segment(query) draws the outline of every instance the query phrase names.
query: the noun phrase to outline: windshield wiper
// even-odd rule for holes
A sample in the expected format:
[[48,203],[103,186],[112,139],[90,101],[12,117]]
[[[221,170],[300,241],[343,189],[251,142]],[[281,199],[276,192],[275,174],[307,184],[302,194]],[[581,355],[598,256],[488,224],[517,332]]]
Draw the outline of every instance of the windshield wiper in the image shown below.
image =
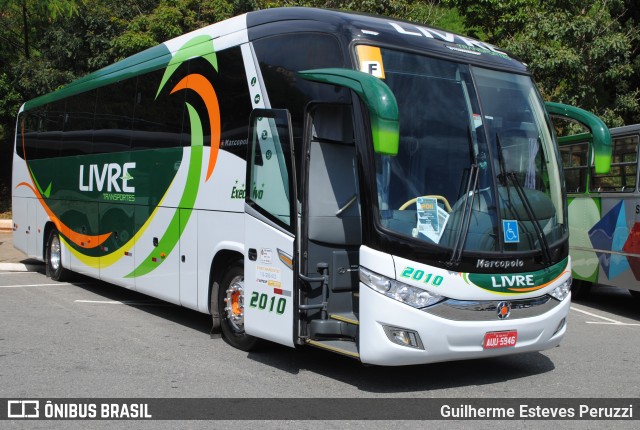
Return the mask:
[[543,230],[533,211],[531,204],[522,186],[518,181],[516,173],[512,171],[507,173],[507,178],[511,180],[522,202],[526,212],[533,225],[540,242],[543,255],[543,258],[547,264],[551,264],[552,260],[550,250],[550,248]]
[[510,188],[509,181],[507,177],[503,148],[501,144],[499,133],[496,132],[496,144],[498,151],[498,157],[500,173],[498,176],[501,185],[505,187],[507,200],[506,204],[509,211],[514,217],[518,218],[518,212],[514,206],[511,200],[511,193]]
[[[468,90],[465,81],[460,81],[462,91],[464,95],[467,111],[469,115],[467,127],[467,133],[469,152],[471,163],[467,185],[464,195],[464,199],[462,203],[462,212],[458,225],[458,229],[450,260],[446,264],[449,266],[459,265],[466,241],[473,211],[473,205],[478,185],[478,179],[480,168],[479,155],[479,151],[473,116],[473,110]],[[471,200],[469,203],[469,196],[471,193]]]
[[498,149],[498,158],[500,171],[499,180],[502,185],[508,187],[508,182],[506,176],[506,170],[504,157],[503,150],[500,139],[499,135],[496,131],[496,145]]
[[[475,198],[475,192],[477,188],[479,169],[477,164],[472,164],[470,168],[469,177],[462,205],[462,213],[460,217],[460,221],[458,227],[458,231],[454,245],[452,255],[446,265],[453,266],[459,264],[466,240],[471,219],[473,203]],[[469,196],[471,193],[471,200],[469,203]]]
[[511,193],[509,187],[509,179],[513,184],[515,189],[524,207],[528,217],[531,221],[538,237],[545,262],[549,265],[552,260],[549,246],[542,228],[534,212],[530,202],[523,188],[519,182],[515,172],[506,172],[503,150],[498,133],[496,133],[496,144],[498,151],[498,158],[500,170],[499,179],[502,185],[505,186],[507,195],[507,205],[512,213],[518,216],[518,212],[513,206],[511,199]]

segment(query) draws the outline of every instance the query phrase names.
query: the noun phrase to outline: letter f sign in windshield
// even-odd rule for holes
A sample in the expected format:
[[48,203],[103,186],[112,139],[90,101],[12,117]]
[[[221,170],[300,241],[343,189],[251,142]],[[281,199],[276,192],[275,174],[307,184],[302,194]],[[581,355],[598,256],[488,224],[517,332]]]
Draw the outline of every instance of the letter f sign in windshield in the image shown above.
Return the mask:
[[383,78],[382,68],[379,62],[375,61],[364,61],[362,62],[362,66],[366,71],[366,73],[379,78]]

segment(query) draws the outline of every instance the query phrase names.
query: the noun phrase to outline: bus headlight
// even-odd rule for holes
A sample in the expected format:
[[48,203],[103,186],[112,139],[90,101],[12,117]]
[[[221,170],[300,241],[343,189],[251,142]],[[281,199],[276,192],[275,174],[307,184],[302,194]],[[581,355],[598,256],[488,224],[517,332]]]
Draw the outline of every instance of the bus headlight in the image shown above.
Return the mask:
[[559,301],[563,301],[569,294],[571,290],[572,278],[573,277],[569,277],[566,281],[561,284],[548,294],[552,295],[551,296]]
[[444,296],[438,295],[423,289],[412,286],[376,273],[362,267],[360,267],[360,281],[375,291],[393,299],[409,305],[416,308],[424,308],[435,304],[445,299]]

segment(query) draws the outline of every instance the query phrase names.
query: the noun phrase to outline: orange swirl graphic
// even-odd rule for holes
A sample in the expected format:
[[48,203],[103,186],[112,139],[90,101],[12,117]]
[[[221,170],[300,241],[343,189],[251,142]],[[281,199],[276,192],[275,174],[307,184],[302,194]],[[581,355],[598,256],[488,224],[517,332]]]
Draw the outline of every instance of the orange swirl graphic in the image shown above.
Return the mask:
[[221,124],[220,113],[217,95],[211,83],[203,76],[199,74],[191,74],[182,79],[172,90],[171,94],[177,91],[188,88],[193,90],[201,97],[205,104],[208,114],[211,131],[211,148],[205,182],[209,180],[215,167],[219,152],[221,133]]

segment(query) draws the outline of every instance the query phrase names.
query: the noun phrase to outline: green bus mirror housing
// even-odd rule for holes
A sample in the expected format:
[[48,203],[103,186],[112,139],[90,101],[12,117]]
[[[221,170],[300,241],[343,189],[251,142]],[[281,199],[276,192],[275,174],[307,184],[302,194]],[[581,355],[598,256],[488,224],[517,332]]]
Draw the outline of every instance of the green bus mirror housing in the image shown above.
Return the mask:
[[594,159],[595,170],[596,174],[607,174],[610,170],[612,151],[612,143],[609,129],[601,119],[595,115],[585,110],[572,106],[558,103],[546,102],[545,105],[547,111],[550,115],[570,119],[576,121],[582,124],[590,130],[593,139]]
[[399,140],[399,112],[396,99],[390,88],[381,80],[369,74],[355,70],[340,68],[327,68],[302,71],[297,74],[304,79],[311,81],[330,84],[351,89],[363,100],[369,111],[374,150],[376,153],[394,156],[398,154]]

